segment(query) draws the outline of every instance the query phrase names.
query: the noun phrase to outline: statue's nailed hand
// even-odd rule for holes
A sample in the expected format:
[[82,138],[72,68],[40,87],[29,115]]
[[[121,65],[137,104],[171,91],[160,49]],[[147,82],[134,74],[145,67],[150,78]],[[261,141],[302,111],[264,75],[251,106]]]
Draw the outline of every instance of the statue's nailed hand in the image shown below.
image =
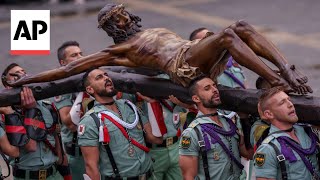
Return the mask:
[[31,89],[27,87],[23,87],[23,88],[20,94],[21,100],[21,106],[26,109],[31,109],[36,107],[36,101],[33,95],[33,93]]
[[14,73],[9,73],[9,75],[14,77],[15,78],[11,81],[7,81],[6,79],[6,84],[11,87],[15,87],[20,86],[24,84],[24,79],[27,75],[28,74]]

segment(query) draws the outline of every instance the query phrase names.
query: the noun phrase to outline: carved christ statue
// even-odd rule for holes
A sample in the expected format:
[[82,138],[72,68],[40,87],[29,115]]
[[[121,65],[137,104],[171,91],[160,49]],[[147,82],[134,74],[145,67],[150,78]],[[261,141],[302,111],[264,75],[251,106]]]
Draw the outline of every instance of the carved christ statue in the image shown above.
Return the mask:
[[[297,70],[294,65],[290,65],[285,58],[274,45],[259,33],[250,25],[244,21],[239,21],[222,30],[221,32],[215,34],[211,33],[207,33],[206,37],[200,40],[189,41],[181,38],[175,33],[163,28],[154,28],[142,30],[139,23],[141,19],[125,10],[123,5],[108,4],[99,11],[98,18],[99,28],[101,28],[110,36],[114,39],[115,44],[99,52],[89,55],[62,67],[40,73],[36,75],[26,76],[15,82],[8,83],[14,86],[19,86],[25,84],[40,82],[45,82],[60,79],[83,72],[92,67],[109,66],[145,67],[160,70],[170,75],[172,81],[187,87],[188,83],[201,72],[209,75],[213,80],[223,71],[229,55],[231,55],[239,64],[248,68],[264,78],[273,86],[283,86],[287,92],[295,92],[301,94],[311,93],[312,89],[306,84],[308,79]],[[280,74],[277,74],[262,61],[259,56],[265,58],[279,68]]]

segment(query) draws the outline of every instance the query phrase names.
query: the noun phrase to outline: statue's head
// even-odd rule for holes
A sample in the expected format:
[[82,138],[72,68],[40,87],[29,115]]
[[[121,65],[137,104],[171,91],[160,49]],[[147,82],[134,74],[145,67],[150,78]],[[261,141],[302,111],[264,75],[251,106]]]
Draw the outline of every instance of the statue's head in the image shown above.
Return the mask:
[[109,36],[113,38],[115,43],[120,43],[125,41],[131,36],[141,31],[139,22],[141,21],[141,18],[127,12],[122,4],[118,5],[112,4],[108,4],[100,10],[98,16],[98,24],[99,22],[98,28],[102,28]]

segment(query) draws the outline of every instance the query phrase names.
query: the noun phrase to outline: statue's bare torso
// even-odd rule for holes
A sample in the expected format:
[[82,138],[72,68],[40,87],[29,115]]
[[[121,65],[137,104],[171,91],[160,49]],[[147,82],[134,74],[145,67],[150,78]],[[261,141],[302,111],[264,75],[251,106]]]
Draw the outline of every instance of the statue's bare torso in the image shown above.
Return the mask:
[[[163,70],[165,71],[169,70],[172,65],[175,58],[181,47],[191,41],[183,39],[176,34],[164,28],[154,28],[152,29],[148,29],[137,34],[124,43],[125,47],[129,44],[130,48],[125,50],[124,53],[125,57],[135,64],[137,66],[142,66],[150,68]],[[120,46],[120,48],[123,44],[113,46],[115,47]]]

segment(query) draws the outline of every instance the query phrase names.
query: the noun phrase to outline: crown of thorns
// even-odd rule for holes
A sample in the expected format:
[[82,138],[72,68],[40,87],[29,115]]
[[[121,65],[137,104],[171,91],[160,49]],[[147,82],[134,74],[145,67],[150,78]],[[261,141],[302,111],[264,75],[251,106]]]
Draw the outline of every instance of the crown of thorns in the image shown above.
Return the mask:
[[113,9],[109,11],[105,13],[105,14],[100,20],[98,26],[98,28],[101,28],[105,22],[111,18],[112,16],[113,15],[123,10],[124,9],[124,5],[122,4],[118,5],[116,5],[116,6],[112,8]]

